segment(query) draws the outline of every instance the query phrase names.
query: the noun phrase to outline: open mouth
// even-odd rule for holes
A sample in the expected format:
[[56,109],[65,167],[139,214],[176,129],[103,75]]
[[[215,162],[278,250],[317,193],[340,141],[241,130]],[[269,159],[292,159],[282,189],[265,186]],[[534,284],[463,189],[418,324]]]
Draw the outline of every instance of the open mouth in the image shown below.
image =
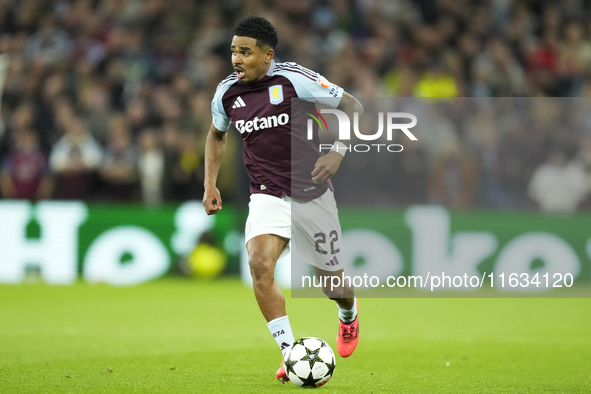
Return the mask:
[[245,73],[245,71],[239,68],[235,68],[236,74],[239,79],[242,79],[244,77]]

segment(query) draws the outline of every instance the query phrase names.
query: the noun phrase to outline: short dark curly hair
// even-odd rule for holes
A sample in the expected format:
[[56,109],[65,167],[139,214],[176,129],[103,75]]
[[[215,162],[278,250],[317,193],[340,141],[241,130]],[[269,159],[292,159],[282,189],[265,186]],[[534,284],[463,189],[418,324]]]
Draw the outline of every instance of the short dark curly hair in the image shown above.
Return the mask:
[[278,35],[276,30],[272,24],[265,18],[257,16],[250,16],[239,21],[233,32],[235,36],[241,36],[253,38],[257,40],[257,46],[261,47],[262,44],[268,44],[272,49],[276,48],[278,41]]

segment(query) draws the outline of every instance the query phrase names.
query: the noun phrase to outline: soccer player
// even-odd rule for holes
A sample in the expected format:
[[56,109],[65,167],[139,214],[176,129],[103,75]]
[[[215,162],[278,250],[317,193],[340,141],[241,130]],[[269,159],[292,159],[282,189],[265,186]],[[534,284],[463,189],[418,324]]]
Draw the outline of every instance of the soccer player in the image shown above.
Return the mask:
[[[249,176],[251,196],[245,234],[245,239],[256,300],[274,338],[285,356],[294,339],[286,311],[284,297],[274,277],[275,261],[289,251],[290,238],[301,256],[314,266],[316,276],[322,277],[341,276],[343,270],[337,257],[340,251],[341,230],[331,184],[329,178],[335,174],[344,156],[343,142],[335,143],[333,150],[323,155],[319,153],[317,132],[313,140],[302,137],[305,133],[295,133],[297,125],[304,124],[305,111],[293,111],[291,98],[298,98],[309,107],[319,103],[341,110],[352,118],[354,112],[363,113],[363,107],[356,99],[318,74],[295,63],[276,63],[273,58],[278,39],[277,32],[270,22],[260,17],[249,17],[237,23],[231,45],[232,61],[235,72],[220,82],[212,102],[212,124],[206,140],[204,193],[203,204],[207,214],[215,214],[222,209],[222,200],[216,182],[223,154],[228,127],[233,123],[244,141],[244,163]],[[339,327],[337,338],[337,351],[343,357],[350,356],[358,343],[359,331],[357,304],[352,288],[343,286],[332,293],[325,285],[324,292],[338,305]],[[283,383],[289,381],[283,361],[275,376]],[[292,221],[292,207],[305,215],[302,219]],[[292,159],[298,163],[292,167]]]

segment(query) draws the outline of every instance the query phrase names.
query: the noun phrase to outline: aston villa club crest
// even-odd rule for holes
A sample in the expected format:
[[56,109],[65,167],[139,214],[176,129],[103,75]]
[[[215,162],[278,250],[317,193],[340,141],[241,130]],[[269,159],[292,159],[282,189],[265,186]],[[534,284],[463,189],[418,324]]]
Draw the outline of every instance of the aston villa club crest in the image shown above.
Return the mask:
[[282,85],[275,85],[270,87],[269,86],[269,91],[270,103],[275,105],[280,104],[284,100],[282,88]]

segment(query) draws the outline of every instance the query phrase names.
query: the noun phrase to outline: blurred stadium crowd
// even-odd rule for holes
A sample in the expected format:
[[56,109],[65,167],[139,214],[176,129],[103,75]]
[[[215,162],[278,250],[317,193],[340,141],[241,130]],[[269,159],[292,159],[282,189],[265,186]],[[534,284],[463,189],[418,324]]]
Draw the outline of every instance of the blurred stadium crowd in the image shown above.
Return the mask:
[[[280,61],[294,61],[319,72],[357,97],[586,97],[591,96],[591,2],[587,0],[544,1],[540,0],[305,0],[293,1],[271,0],[0,0],[0,70],[6,70],[0,117],[0,192],[3,198],[55,199],[82,199],[90,201],[143,201],[150,204],[201,198],[204,142],[210,123],[210,102],[218,82],[231,72],[229,45],[236,20],[248,15],[264,15],[277,27],[280,39],[275,57]],[[591,173],[591,126],[583,109],[573,127],[520,127],[508,132],[496,131],[473,133],[457,127],[433,130],[434,140],[397,157],[391,171],[402,186],[393,191],[395,204],[434,202],[458,208],[530,208],[570,211],[591,206],[589,196]],[[248,189],[241,161],[239,137],[231,137],[218,184],[225,202],[246,202]],[[549,193],[560,202],[544,202]],[[349,187],[342,188],[346,202]]]

